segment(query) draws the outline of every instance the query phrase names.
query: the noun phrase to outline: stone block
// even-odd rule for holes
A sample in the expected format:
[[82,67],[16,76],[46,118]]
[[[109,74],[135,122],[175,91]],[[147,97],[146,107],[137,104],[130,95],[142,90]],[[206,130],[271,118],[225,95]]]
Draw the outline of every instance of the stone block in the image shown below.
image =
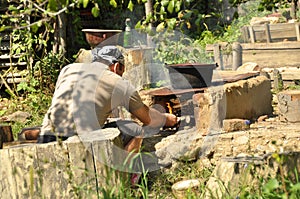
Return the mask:
[[272,108],[272,100],[271,85],[271,81],[267,77],[263,76],[258,76],[256,77],[245,80],[241,80],[233,83],[224,84],[224,89],[226,92],[226,119],[238,118],[249,119],[249,120],[258,118],[259,116],[272,114],[273,109]]
[[123,176],[119,175],[129,168],[121,168],[124,164],[126,158],[129,154],[121,148],[118,137],[119,132],[116,128],[116,131],[111,132],[107,132],[108,136],[104,135],[105,139],[101,139],[83,142],[75,136],[63,142],[55,142],[44,144],[22,144],[0,150],[0,160],[1,164],[0,171],[0,195],[4,198],[96,198],[103,193],[98,190],[103,189],[109,192],[115,190],[119,190],[115,187],[120,182]]
[[254,120],[263,115],[270,115],[273,111],[272,105],[271,82],[266,76],[258,76],[245,80],[241,80],[231,83],[227,83],[221,86],[214,87],[210,87],[203,93],[198,93],[193,96],[193,101],[195,108],[194,114],[195,114],[196,127],[205,134],[211,129],[219,130],[222,128],[224,119],[233,119],[240,118],[250,120]]
[[[206,190],[210,190],[205,193],[205,198],[233,198],[238,196],[243,187],[251,185],[255,188],[259,189],[261,178],[265,178],[269,177],[273,178],[280,173],[285,177],[289,177],[289,179],[295,180],[299,171],[300,167],[299,166],[300,156],[299,152],[294,152],[292,153],[275,153],[269,154],[263,157],[261,156],[250,156],[246,154],[240,154],[234,157],[227,157],[218,162],[214,170],[212,175],[208,181],[206,185]],[[282,162],[279,165],[277,158],[281,158]]]
[[245,130],[250,128],[250,122],[249,120],[239,119],[227,119],[223,120],[223,131],[228,132],[236,131]]
[[280,118],[282,120],[290,122],[300,122],[300,90],[289,90],[287,91],[283,91],[278,93],[277,96],[278,102],[278,106]]
[[208,134],[210,130],[219,131],[222,127],[222,122],[224,118],[225,120],[226,111],[225,107],[226,99],[225,93],[222,87],[211,87],[208,92],[200,93],[193,95],[194,113],[195,120],[196,124],[196,128],[203,134],[201,135],[206,135]]

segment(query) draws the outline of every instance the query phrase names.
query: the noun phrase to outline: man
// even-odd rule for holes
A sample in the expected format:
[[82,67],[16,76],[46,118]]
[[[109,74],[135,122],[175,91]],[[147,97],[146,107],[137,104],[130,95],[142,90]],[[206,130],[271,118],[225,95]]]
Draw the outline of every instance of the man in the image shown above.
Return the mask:
[[141,126],[132,121],[124,121],[120,120],[115,123],[120,131],[125,150],[129,152],[137,152],[141,145],[143,136],[150,136],[159,132],[159,129],[164,126],[169,127],[175,126],[177,122],[176,116],[168,113],[161,113],[156,110],[146,106],[142,101],[137,91],[132,87],[128,81],[122,78],[125,69],[123,53],[115,46],[106,46],[92,49],[92,63],[76,63],[65,66],[59,76],[57,82],[51,105],[47,113],[44,118],[41,130],[38,139],[38,143],[45,143],[55,141],[58,139],[65,140],[76,134],[80,135],[89,136],[89,133],[101,133],[100,129],[112,126],[106,121],[114,108],[122,105],[145,125]]

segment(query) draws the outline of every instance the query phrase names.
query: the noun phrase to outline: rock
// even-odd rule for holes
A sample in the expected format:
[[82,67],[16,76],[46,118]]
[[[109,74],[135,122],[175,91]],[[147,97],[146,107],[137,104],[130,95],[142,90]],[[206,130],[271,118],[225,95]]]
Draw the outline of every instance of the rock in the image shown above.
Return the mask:
[[264,115],[260,116],[257,120],[257,122],[261,122],[264,121],[269,118],[268,115]]
[[187,180],[183,180],[176,183],[172,185],[171,189],[176,198],[181,199],[186,198],[187,195],[189,195],[193,194],[193,196],[198,195],[199,197],[201,193],[199,193],[200,181],[197,179],[191,179]]
[[196,130],[195,128],[192,129],[179,131],[175,134],[162,139],[161,142],[157,143],[155,147],[156,152],[155,153],[158,158],[158,164],[163,167],[167,167],[171,165],[174,161],[196,159],[195,155],[198,155],[195,153],[191,153],[191,150],[195,152],[195,148],[191,146],[193,140],[196,140],[202,137]]
[[[205,198],[236,198],[239,194],[241,190],[241,187],[247,186],[250,184],[255,188],[259,188],[261,179],[261,177],[269,177],[273,178],[280,173],[285,176],[289,175],[290,179],[295,179],[297,174],[300,170],[300,156],[299,152],[294,152],[292,153],[272,153],[262,156],[252,156],[245,154],[240,154],[235,157],[228,157],[221,159],[216,166],[210,178],[207,183],[206,188],[209,191],[205,193]],[[278,158],[281,158],[282,163],[279,166]]]
[[288,91],[283,91],[278,93],[277,95],[279,112],[281,120],[291,122],[300,122],[300,90],[290,90]]
[[223,120],[223,130],[226,132],[238,131],[245,130],[250,128],[250,122],[249,120],[241,119],[227,119]]
[[20,111],[16,111],[18,112],[15,112],[9,115],[1,117],[0,120],[6,122],[19,122],[23,123],[26,122],[27,119],[31,117],[31,114],[30,114],[26,112]]
[[251,62],[247,62],[245,63],[241,66],[237,68],[237,71],[250,72],[256,71],[260,71],[260,68],[257,63]]

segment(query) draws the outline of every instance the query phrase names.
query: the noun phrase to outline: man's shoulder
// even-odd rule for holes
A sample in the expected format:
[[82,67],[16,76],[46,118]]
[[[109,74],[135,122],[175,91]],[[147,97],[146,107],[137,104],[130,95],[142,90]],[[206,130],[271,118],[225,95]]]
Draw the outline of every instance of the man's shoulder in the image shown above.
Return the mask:
[[63,73],[69,71],[89,71],[104,70],[108,68],[106,65],[99,62],[94,62],[92,63],[71,63],[63,67],[61,71]]

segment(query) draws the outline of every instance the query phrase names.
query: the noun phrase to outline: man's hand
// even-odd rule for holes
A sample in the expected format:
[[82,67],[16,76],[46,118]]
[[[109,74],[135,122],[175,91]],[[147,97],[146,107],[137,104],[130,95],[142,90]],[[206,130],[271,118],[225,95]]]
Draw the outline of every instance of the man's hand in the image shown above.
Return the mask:
[[164,114],[166,118],[165,127],[175,127],[173,126],[177,125],[178,121],[176,116],[172,114],[166,113]]

